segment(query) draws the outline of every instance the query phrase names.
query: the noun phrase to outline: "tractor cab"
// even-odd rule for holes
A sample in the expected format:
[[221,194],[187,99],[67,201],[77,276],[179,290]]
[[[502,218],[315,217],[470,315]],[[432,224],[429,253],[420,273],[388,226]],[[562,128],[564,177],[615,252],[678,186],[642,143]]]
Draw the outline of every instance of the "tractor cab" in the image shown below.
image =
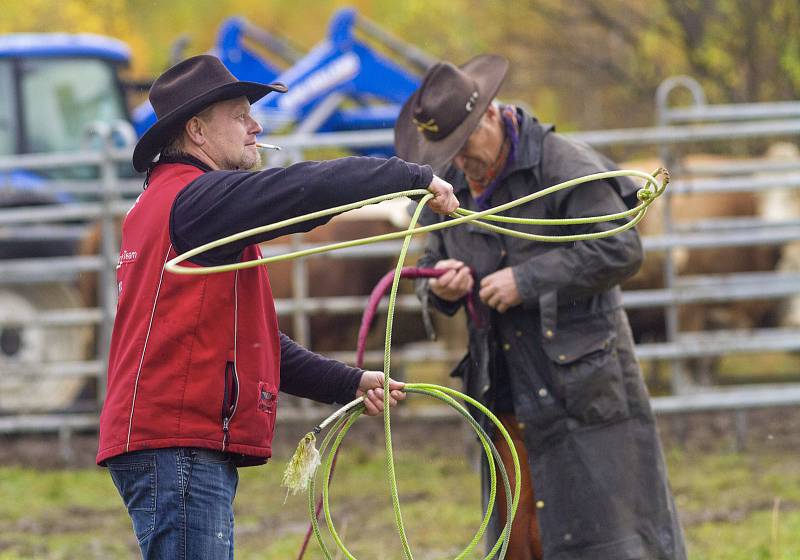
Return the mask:
[[[126,44],[114,39],[90,34],[8,34],[0,36],[0,156],[35,153],[49,153],[74,151],[87,147],[86,128],[91,123],[100,121],[115,125],[118,130],[130,129],[130,134],[120,134],[115,143],[123,146],[136,137],[132,132],[123,85],[119,78],[119,69],[129,63],[130,52]],[[58,171],[58,178],[87,178],[88,169],[64,169]],[[24,183],[25,171],[17,171],[22,177],[14,184]]]
[[[89,127],[101,122],[117,133],[113,137],[115,147],[125,147],[135,139],[126,106],[125,91],[117,73],[129,61],[129,49],[119,41],[101,36],[81,34],[0,34],[0,157],[7,158],[25,154],[62,154],[100,147],[101,139],[87,134]],[[73,278],[51,278],[35,272],[24,279],[0,283],[0,413],[61,410],[72,406],[86,385],[85,380],[75,377],[37,377],[38,370],[55,363],[86,363],[92,355],[92,326],[82,324],[53,328],[37,324],[34,319],[48,313],[73,312],[87,306]],[[98,179],[99,171],[96,165],[29,166],[19,159],[19,166],[0,172],[0,208],[6,221],[0,228],[0,267],[33,259],[70,257],[76,254],[91,227],[85,220],[39,223],[11,218],[18,209],[24,213],[25,208],[75,202],[88,195],[78,194],[69,187]],[[121,162],[118,173],[133,175],[133,169],[129,162]]]

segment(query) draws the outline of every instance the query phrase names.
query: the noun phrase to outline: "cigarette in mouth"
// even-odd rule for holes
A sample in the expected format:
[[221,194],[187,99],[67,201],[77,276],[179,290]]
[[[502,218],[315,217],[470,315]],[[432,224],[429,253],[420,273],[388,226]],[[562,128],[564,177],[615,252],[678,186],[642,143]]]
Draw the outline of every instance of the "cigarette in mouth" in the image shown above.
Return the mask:
[[264,143],[256,143],[255,145],[259,148],[273,150],[280,151],[281,147],[276,145]]

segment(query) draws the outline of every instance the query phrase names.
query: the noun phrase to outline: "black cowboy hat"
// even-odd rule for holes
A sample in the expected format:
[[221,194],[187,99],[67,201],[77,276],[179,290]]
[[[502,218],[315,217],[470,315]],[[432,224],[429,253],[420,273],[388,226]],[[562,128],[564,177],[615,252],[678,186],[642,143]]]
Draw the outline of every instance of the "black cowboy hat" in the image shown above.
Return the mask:
[[439,62],[428,70],[419,89],[408,99],[402,108],[395,127],[394,147],[398,156],[408,161],[431,165],[437,173],[441,173],[463,146],[497,93],[505,77],[509,64],[508,59],[495,55],[480,55],[459,67],[447,62]]
[[154,158],[174,135],[177,129],[192,117],[214,103],[239,97],[247,97],[251,104],[273,91],[286,92],[287,88],[283,84],[275,83],[268,85],[237,80],[217,57],[209,55],[199,55],[187,59],[171,67],[155,80],[149,92],[149,98],[158,119],[139,140],[135,147],[132,160],[134,168],[138,171],[145,171]]

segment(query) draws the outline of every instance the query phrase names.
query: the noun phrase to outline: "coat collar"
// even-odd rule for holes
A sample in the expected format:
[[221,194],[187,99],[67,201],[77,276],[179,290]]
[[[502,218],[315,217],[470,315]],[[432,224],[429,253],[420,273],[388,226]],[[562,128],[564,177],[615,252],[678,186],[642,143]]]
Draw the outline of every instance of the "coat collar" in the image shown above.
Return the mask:
[[178,163],[191,165],[205,172],[209,172],[213,169],[207,164],[196,157],[188,154],[183,154],[176,157],[166,157],[168,158],[160,157],[155,163],[155,165]]
[[212,168],[202,161],[194,156],[187,154],[183,154],[176,157],[165,157],[161,156],[158,160],[150,164],[147,169],[145,179],[143,185],[143,190],[148,188],[152,174],[157,167],[167,164],[184,164],[193,166],[204,172],[208,172],[212,171]]

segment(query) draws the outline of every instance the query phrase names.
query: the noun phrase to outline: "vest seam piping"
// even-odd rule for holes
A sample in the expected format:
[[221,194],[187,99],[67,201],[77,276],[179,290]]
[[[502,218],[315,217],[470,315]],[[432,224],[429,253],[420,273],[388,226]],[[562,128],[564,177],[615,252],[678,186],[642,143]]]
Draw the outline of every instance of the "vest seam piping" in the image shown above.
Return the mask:
[[163,277],[166,265],[172,245],[169,243],[160,274],[159,281],[154,299],[144,343],[140,360],[137,370],[132,398],[131,407],[126,445],[126,452],[129,451],[135,405],[138,389],[138,385],[148,344],[161,287],[163,282]]
[[234,279],[234,342],[234,353],[233,357],[234,361],[234,368],[236,367],[238,344],[238,275],[239,271],[236,269]]

